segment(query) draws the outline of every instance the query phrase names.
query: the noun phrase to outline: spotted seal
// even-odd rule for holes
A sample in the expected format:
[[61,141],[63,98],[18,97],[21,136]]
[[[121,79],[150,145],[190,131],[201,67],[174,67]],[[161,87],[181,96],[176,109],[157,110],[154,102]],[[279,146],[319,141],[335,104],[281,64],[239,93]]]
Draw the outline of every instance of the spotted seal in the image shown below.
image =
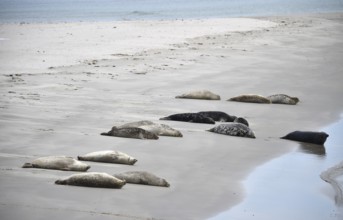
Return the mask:
[[141,128],[135,128],[137,127],[130,128],[132,127],[126,128],[119,128],[115,126],[108,132],[101,133],[101,135],[119,137],[129,138],[144,139],[152,139],[157,140],[158,138],[159,137],[155,134],[151,132],[145,130]]
[[55,181],[55,184],[62,185],[70,185],[79,186],[89,187],[110,188],[122,188],[126,183],[126,182],[122,180],[112,176],[106,173],[92,172],[87,173],[75,174],[70,176],[65,179],[60,179]]
[[26,163],[21,167],[26,168],[32,168],[51,169],[67,171],[79,171],[83,172],[87,171],[90,167],[90,166],[82,162],[76,160],[71,157],[61,156],[50,156],[46,157],[41,157],[34,160],[30,163]]
[[204,90],[200,90],[198,91],[194,91],[177,96],[175,98],[193,99],[215,100],[220,100],[220,96],[211,92],[212,91]]
[[230,123],[222,124],[221,124],[209,130],[208,131],[220,134],[228,135],[233,136],[245,137],[252,138],[256,138],[254,132],[247,126],[241,123],[229,122]]
[[228,101],[246,102],[251,103],[260,103],[269,104],[272,102],[269,99],[263,96],[259,95],[251,94],[247,94],[249,95],[242,95],[230,98]]
[[202,116],[211,118],[215,121],[222,122],[232,122],[238,117],[229,115],[227,113],[219,111],[200,111],[202,112],[198,112],[198,114],[202,115]]
[[89,153],[82,156],[78,156],[78,160],[87,161],[101,162],[110,163],[116,163],[123,164],[134,165],[137,161],[138,160],[122,152],[118,151],[109,150],[107,151],[98,151]]
[[302,142],[310,143],[319,145],[323,145],[329,136],[327,133],[323,132],[304,131],[296,131],[292,132],[283,137],[281,137],[281,139],[285,139]]
[[156,186],[169,187],[170,185],[165,179],[158,177],[155,175],[151,173],[143,171],[131,171],[122,173],[116,174],[114,174],[114,177],[124,180],[128,183],[139,184]]
[[276,95],[272,95],[267,97],[271,102],[273,104],[282,104],[295,105],[299,102],[299,98],[295,97],[293,97],[283,94],[274,94]]
[[212,118],[206,117],[200,114],[196,113],[179,113],[181,114],[176,114],[170,115],[166,117],[162,118],[159,119],[162,120],[167,120],[180,121],[198,123],[215,124],[215,122]]
[[141,128],[147,131],[154,133],[159,136],[166,136],[177,137],[181,137],[183,136],[181,132],[169,126],[164,124],[159,124],[151,122],[153,121],[144,120],[142,121],[127,123],[123,125],[117,127],[120,128],[129,128],[136,127]]

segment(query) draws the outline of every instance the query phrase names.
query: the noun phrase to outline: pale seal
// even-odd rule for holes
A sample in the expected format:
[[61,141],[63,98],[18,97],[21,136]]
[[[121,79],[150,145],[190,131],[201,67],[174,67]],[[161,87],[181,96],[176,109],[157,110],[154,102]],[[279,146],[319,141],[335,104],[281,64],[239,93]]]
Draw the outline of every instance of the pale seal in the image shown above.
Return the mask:
[[163,124],[159,124],[151,122],[152,121],[142,120],[144,121],[140,121],[128,123],[117,127],[120,128],[125,128],[136,127],[141,128],[147,131],[154,133],[159,136],[166,136],[177,137],[181,137],[183,136],[181,132],[167,125]]
[[41,157],[34,160],[30,163],[26,163],[21,167],[26,168],[32,168],[51,169],[67,171],[79,171],[83,172],[89,170],[90,166],[82,162],[76,160],[71,157],[61,156],[49,156],[47,157]]
[[194,91],[177,96],[175,98],[193,99],[215,100],[220,100],[220,96],[211,92],[212,91],[205,90],[201,90],[199,91]]
[[151,132],[145,130],[141,128],[118,128],[114,126],[109,132],[105,132],[100,134],[102,135],[109,136],[122,137],[127,138],[146,139],[152,139],[157,140],[158,138],[159,137],[155,134]]
[[329,136],[327,133],[323,132],[302,131],[301,131],[296,131],[292,132],[283,137],[281,137],[281,139],[285,139],[302,142],[310,143],[319,145],[323,145]]
[[194,113],[179,113],[181,114],[176,114],[170,115],[166,117],[162,118],[159,119],[162,120],[167,120],[180,121],[198,123],[215,124],[215,121],[211,118],[200,115],[202,114]]
[[158,177],[155,175],[151,173],[143,171],[128,171],[130,172],[126,172],[118,174],[114,174],[114,177],[124,180],[128,183],[139,184],[156,186],[169,187],[170,185],[165,179]]
[[252,138],[256,138],[254,133],[250,128],[245,125],[240,123],[230,122],[231,123],[221,124],[209,130],[208,131],[220,134],[228,135],[233,136],[245,137]]
[[249,127],[249,124],[247,120],[241,117],[239,117],[235,119],[234,122],[243,124]]
[[198,112],[198,114],[202,115],[202,116],[211,118],[215,121],[222,122],[232,122],[238,117],[229,115],[227,113],[219,111],[200,111],[202,112]]
[[247,95],[242,95],[230,98],[228,101],[247,102],[250,103],[262,103],[269,104],[272,102],[269,99],[260,95],[249,94]]
[[55,184],[64,185],[68,185],[81,186],[89,187],[110,188],[122,188],[126,183],[126,182],[122,180],[112,176],[106,173],[90,172],[91,173],[87,173],[75,174],[70,176],[65,179],[60,179],[55,181]]
[[276,95],[272,95],[267,97],[271,102],[273,104],[282,104],[295,105],[299,102],[299,98],[295,97],[291,97],[287,95],[283,94],[274,94]]
[[78,160],[87,161],[99,162],[112,163],[126,164],[130,165],[134,165],[137,161],[138,160],[122,152],[118,151],[113,151],[109,150],[107,151],[98,151],[89,153],[82,156],[78,156]]

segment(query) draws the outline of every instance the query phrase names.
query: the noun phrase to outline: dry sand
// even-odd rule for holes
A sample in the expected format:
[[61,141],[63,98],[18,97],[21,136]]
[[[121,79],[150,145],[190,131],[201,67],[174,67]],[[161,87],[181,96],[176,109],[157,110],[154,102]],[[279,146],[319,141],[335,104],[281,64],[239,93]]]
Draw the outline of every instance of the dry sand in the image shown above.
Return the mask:
[[[278,138],[293,130],[317,130],[337,120],[343,109],[342,96],[343,68],[343,14],[315,15],[245,19],[227,19],[93,23],[41,24],[0,24],[0,96],[0,159],[0,219],[58,219],[62,217],[72,219],[206,219],[228,209],[243,200],[245,195],[242,181],[258,166],[295,148],[298,144]],[[115,173],[133,170],[146,170],[165,178],[171,184],[170,188],[128,185],[119,190],[63,186],[54,185],[54,181],[61,177],[69,176],[72,172],[32,169],[21,169],[22,164],[40,156],[57,155],[77,156],[93,151],[110,149],[124,152],[137,158],[138,162],[133,166],[91,163],[91,171]],[[165,121],[158,121],[161,117],[176,113],[203,111],[208,110],[223,111],[233,115],[246,117],[258,139],[232,137],[206,132],[212,125]],[[138,120],[150,120],[167,124],[182,131],[184,138],[161,137],[157,140],[139,140],[99,136],[101,132],[108,131],[112,126]],[[301,101],[296,106],[227,102],[228,98],[245,93],[254,93],[264,95],[283,93],[299,97]],[[174,99],[175,96],[196,89],[207,89],[221,96],[222,100],[214,101]]]

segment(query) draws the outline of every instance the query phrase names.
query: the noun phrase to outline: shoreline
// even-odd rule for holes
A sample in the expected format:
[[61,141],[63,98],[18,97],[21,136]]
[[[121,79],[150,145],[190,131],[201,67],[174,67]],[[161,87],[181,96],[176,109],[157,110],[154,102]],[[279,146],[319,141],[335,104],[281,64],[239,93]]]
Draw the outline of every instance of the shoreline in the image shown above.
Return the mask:
[[[10,219],[23,216],[34,220],[35,212],[52,215],[52,219],[69,215],[91,219],[103,213],[114,214],[129,220],[133,215],[141,218],[184,219],[206,219],[241,202],[245,197],[242,181],[257,167],[294,149],[297,144],[277,138],[295,130],[315,130],[338,119],[343,107],[338,101],[340,96],[342,77],[338,71],[343,68],[340,59],[343,43],[340,39],[343,26],[334,19],[343,19],[342,14],[268,18],[266,23],[273,22],[276,26],[261,27],[257,30],[242,29],[233,31],[223,31],[227,24],[219,23],[217,27],[220,34],[197,36],[194,32],[208,33],[209,29],[199,23],[193,31],[184,33],[182,28],[169,30],[161,36],[174,36],[182,33],[181,41],[154,42],[160,27],[148,22],[141,22],[152,27],[153,32],[135,32],[135,41],[116,38],[124,46],[130,42],[139,45],[143,42],[158,43],[157,47],[149,48],[133,53],[100,47],[107,44],[99,37],[100,51],[93,52],[94,58],[76,65],[56,66],[42,71],[41,65],[37,70],[19,71],[11,69],[15,64],[15,60],[8,60],[8,66],[1,69],[1,133],[0,138],[2,142],[0,163],[2,179],[1,202],[1,213]],[[139,158],[137,166],[131,166],[92,164],[92,171],[100,170],[111,174],[118,171],[144,169],[153,172],[167,179],[172,184],[169,189],[128,185],[122,190],[113,192],[114,201],[107,190],[72,187],[59,187],[52,184],[56,178],[71,175],[61,171],[23,170],[19,167],[33,157],[61,154],[75,157],[80,154],[107,149],[119,150]],[[205,111],[216,110],[247,118],[257,136],[256,141],[204,132],[211,127],[207,125],[169,121],[158,121],[161,117],[176,113]],[[113,126],[139,120],[149,120],[170,125],[185,134],[182,139],[162,137],[156,142],[102,137],[98,134]],[[283,93],[300,97],[301,102],[297,106],[266,105],[226,102],[229,97],[245,93],[256,93],[264,95]],[[207,89],[221,95],[222,101],[176,100],[175,96],[196,89]],[[80,35],[64,30],[61,34],[68,35],[79,54],[83,51],[77,41]],[[111,58],[96,58],[98,52],[113,51]],[[78,214],[64,208],[65,204],[83,212]],[[33,40],[31,32],[23,32],[28,42]],[[30,201],[35,200],[38,205],[29,210]],[[34,46],[29,50],[49,51]],[[7,47],[15,54],[21,53],[15,48]],[[24,53],[23,61],[32,54]],[[11,206],[21,209],[15,213]],[[17,157],[18,153],[28,158]],[[40,60],[46,56],[40,53]],[[110,29],[102,29],[104,34]],[[26,182],[24,190],[21,182]],[[103,35],[105,39],[113,37]],[[130,29],[123,29],[127,34]]]

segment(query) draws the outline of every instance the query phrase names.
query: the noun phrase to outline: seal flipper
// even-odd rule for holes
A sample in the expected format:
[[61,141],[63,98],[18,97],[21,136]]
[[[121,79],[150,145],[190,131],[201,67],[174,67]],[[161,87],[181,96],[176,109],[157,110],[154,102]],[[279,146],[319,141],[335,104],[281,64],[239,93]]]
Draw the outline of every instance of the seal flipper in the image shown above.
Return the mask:
[[34,168],[33,164],[31,163],[26,163],[21,167],[24,168]]

